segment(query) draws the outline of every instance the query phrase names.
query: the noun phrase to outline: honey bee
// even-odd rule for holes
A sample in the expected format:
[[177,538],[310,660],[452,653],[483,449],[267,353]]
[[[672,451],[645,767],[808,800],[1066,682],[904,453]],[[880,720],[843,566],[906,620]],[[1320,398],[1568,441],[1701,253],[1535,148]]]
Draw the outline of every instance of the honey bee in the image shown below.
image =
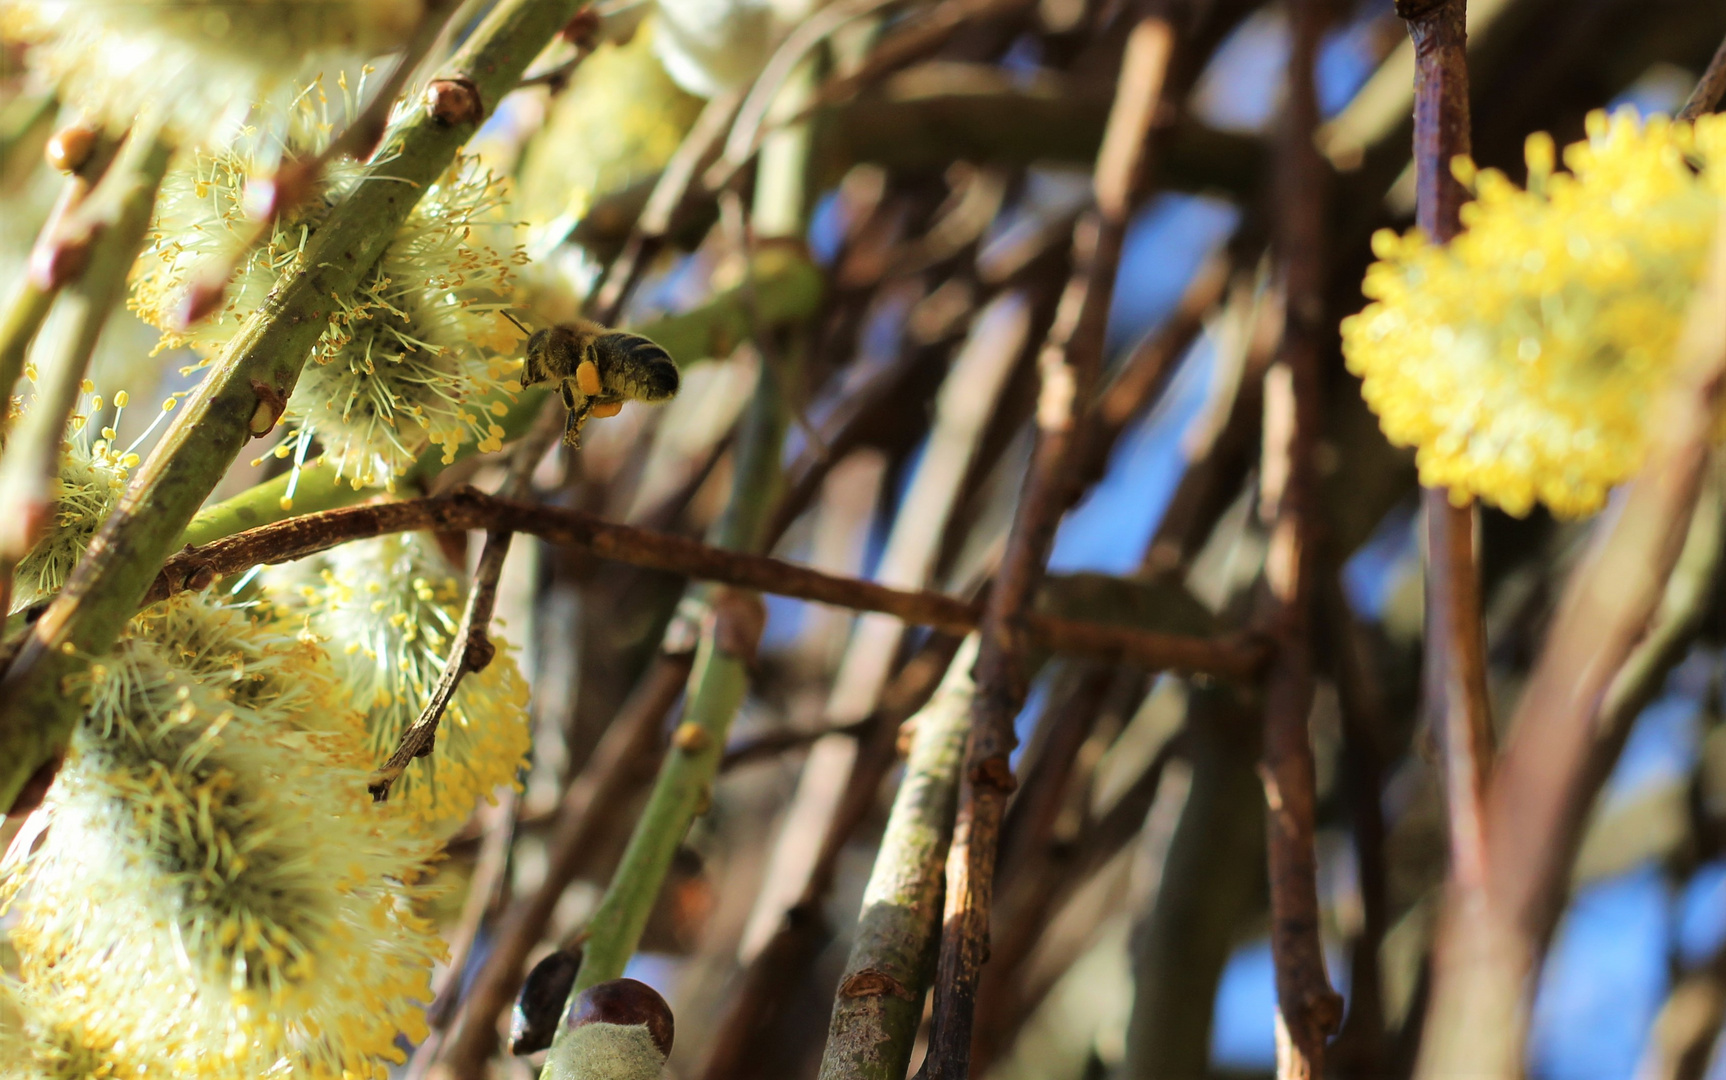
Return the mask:
[[617,414],[625,401],[662,402],[676,395],[680,380],[677,366],[665,349],[643,336],[608,329],[587,319],[535,332],[529,340],[520,382],[524,387],[555,381],[568,414],[563,443],[579,449],[581,427],[589,417],[606,418]]

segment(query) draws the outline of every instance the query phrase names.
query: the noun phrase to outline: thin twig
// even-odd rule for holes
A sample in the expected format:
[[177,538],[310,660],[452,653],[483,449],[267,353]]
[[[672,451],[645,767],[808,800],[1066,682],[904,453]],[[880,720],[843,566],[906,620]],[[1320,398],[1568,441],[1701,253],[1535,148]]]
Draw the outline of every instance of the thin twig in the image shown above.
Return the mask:
[[732,121],[741,97],[735,90],[709,100],[659,176],[626,241],[622,253],[611,263],[594,302],[594,319],[608,326],[620,317],[624,303],[652,257],[667,236],[699,170],[713,157]]
[[[1443,746],[1452,865],[1463,888],[1479,888],[1483,871],[1483,799],[1495,749],[1487,693],[1484,633],[1481,618],[1476,509],[1470,504],[1456,505],[1449,490],[1430,488],[1422,492],[1426,529],[1426,657],[1423,677],[1426,718]],[[1465,25],[1466,0],[1420,3],[1403,0],[1397,9],[1406,19],[1416,55],[1414,148],[1418,222],[1436,242],[1446,243],[1461,230],[1460,210],[1468,194],[1452,173],[1451,162],[1471,148]]]
[[[717,583],[860,610],[881,612],[911,623],[963,635],[978,626],[979,614],[972,603],[941,593],[890,588],[871,582],[827,574],[773,558],[720,548],[688,538],[603,521],[580,511],[503,499],[466,487],[437,496],[345,508],[291,519],[178,553],[170,559],[145,600],[150,603],[258,565],[293,561],[353,540],[412,530],[521,532],[607,559]],[[1028,612],[1020,616],[1025,644],[1161,669],[1244,677],[1255,672],[1262,657],[1255,641],[1236,637],[1206,639]]]
[[510,851],[515,839],[521,803],[519,794],[512,788],[505,788],[496,804],[481,808],[479,816],[484,828],[482,841],[469,882],[468,893],[454,930],[450,933],[448,962],[433,982],[432,1002],[426,1009],[426,1019],[432,1033],[414,1050],[404,1080],[423,1080],[438,1053],[449,1025],[455,1017],[468,961],[485,920],[499,904],[505,891]]
[[995,856],[1004,807],[1015,783],[1008,759],[1016,741],[1012,723],[1025,697],[1028,615],[1071,485],[1071,468],[1081,436],[1077,428],[1098,385],[1107,312],[1128,218],[1148,175],[1149,142],[1173,48],[1174,32],[1168,21],[1154,16],[1140,22],[1129,35],[1113,107],[1095,172],[1096,207],[1075,228],[1074,271],[1040,360],[1042,387],[1037,413],[1038,441],[981,627],[977,682],[960,808],[948,860],[943,935],[928,1056],[922,1073],[929,1080],[959,1080],[968,1075],[976,988],[986,958]]
[[1726,40],[1723,40],[1686,102],[1676,115],[1677,120],[1694,120],[1716,109],[1726,96]]
[[503,566],[513,533],[506,531],[489,531],[446,662],[418,718],[404,731],[395,750],[368,780],[368,790],[375,801],[385,801],[393,784],[414,759],[432,754],[439,722],[466,674],[485,670],[497,651],[490,639],[488,631]]
[[1286,115],[1277,178],[1276,252],[1286,295],[1285,327],[1278,356],[1265,376],[1263,462],[1260,472],[1260,512],[1271,520],[1263,575],[1273,603],[1274,649],[1265,691],[1265,734],[1261,776],[1265,787],[1272,940],[1277,995],[1277,1073],[1279,1080],[1320,1080],[1326,1043],[1342,1021],[1342,1001],[1329,984],[1321,943],[1315,838],[1316,780],[1308,721],[1314,692],[1315,572],[1318,538],[1316,447],[1321,423],[1321,348],[1328,329],[1324,322],[1325,168],[1312,139],[1319,118],[1314,68],[1325,20],[1324,0],[1303,0],[1293,5]]

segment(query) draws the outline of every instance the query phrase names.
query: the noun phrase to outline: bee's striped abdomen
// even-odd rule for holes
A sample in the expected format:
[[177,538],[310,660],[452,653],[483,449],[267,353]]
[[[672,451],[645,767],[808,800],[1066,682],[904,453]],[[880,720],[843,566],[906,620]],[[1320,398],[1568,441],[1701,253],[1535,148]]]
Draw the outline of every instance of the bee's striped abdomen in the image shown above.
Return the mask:
[[596,350],[601,356],[600,367],[608,389],[619,396],[646,402],[663,401],[676,395],[680,380],[676,364],[665,349],[649,339],[631,333],[613,332],[599,339]]

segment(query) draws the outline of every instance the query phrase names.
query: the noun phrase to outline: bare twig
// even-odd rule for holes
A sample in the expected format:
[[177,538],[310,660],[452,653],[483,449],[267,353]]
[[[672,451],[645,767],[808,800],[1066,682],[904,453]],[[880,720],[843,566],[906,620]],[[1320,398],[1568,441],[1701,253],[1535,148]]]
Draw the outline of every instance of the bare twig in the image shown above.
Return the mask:
[[[1427,532],[1425,705],[1427,718],[1443,747],[1452,864],[1464,888],[1479,888],[1483,871],[1483,799],[1494,751],[1486,684],[1485,647],[1480,608],[1476,510],[1466,502],[1459,506],[1446,489],[1426,489],[1422,495]],[[1460,209],[1468,194],[1452,174],[1451,162],[1471,150],[1465,22],[1467,0],[1402,1],[1397,11],[1405,17],[1416,54],[1414,148],[1419,225],[1439,243],[1448,242],[1460,229]]]
[[1265,380],[1264,456],[1260,474],[1260,512],[1272,518],[1264,575],[1273,602],[1274,650],[1266,688],[1263,775],[1266,796],[1272,944],[1277,988],[1277,1073],[1279,1080],[1320,1080],[1326,1042],[1342,1020],[1342,1000],[1329,985],[1321,942],[1315,841],[1316,781],[1308,722],[1313,696],[1313,639],[1316,635],[1317,473],[1313,455],[1319,434],[1322,380],[1319,364],[1325,327],[1323,266],[1325,206],[1324,166],[1311,137],[1319,121],[1314,67],[1325,18],[1323,0],[1303,0],[1293,6],[1286,118],[1278,181],[1277,255],[1287,297],[1282,347]]
[[[190,588],[204,588],[218,576],[305,557],[352,540],[410,530],[519,532],[580,549],[599,557],[719,583],[866,611],[879,611],[909,622],[963,635],[978,625],[978,613],[972,604],[945,594],[889,588],[870,582],[830,575],[769,557],[722,549],[691,539],[603,521],[578,511],[514,501],[463,488],[438,496],[345,508],[291,519],[178,553],[169,560],[145,600],[150,603]],[[1051,649],[1135,663],[1153,670],[1168,669],[1241,677],[1254,672],[1262,656],[1255,642],[1242,638],[1204,639],[1027,612],[1021,620],[1026,643],[1039,643]]]
[[431,1034],[415,1049],[404,1080],[422,1080],[442,1046],[443,1038],[459,1004],[466,967],[484,921],[500,903],[505,890],[510,850],[515,839],[521,802],[516,790],[505,788],[497,803],[482,808],[478,814],[483,826],[483,837],[468,885],[468,893],[454,930],[449,935],[449,960],[433,984],[433,999],[426,1011]]
[[1693,120],[1716,109],[1726,95],[1726,40],[1723,40],[1691,94],[1675,118],[1681,120]]
[[1149,142],[1173,48],[1174,30],[1166,20],[1152,16],[1133,28],[1123,60],[1113,110],[1095,170],[1096,207],[1075,230],[1075,270],[1041,358],[1042,388],[1037,417],[1039,439],[983,621],[961,804],[949,857],[943,933],[929,1052],[922,1074],[930,1080],[960,1080],[968,1074],[976,987],[986,957],[995,857],[1003,811],[1014,782],[1008,759],[1015,742],[1013,722],[1026,694],[1027,610],[1036,592],[1071,481],[1070,470],[1080,436],[1076,429],[1097,386],[1107,312],[1128,217],[1148,174]]
[[386,800],[392,785],[415,758],[429,756],[433,751],[438,724],[466,673],[481,671],[492,661],[496,650],[487,633],[496,598],[500,575],[513,533],[506,531],[488,531],[485,544],[449,654],[439,678],[428,697],[419,717],[404,731],[395,750],[368,780],[368,789],[375,801]]

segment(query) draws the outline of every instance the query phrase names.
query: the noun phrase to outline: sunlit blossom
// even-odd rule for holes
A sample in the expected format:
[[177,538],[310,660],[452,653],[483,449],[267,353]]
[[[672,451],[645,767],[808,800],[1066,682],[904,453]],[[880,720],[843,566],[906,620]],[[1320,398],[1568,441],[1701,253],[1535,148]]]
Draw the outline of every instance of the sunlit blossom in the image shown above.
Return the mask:
[[1529,186],[1521,190],[1500,173],[1458,161],[1457,171],[1476,197],[1463,211],[1465,230],[1447,246],[1436,246],[1417,230],[1401,237],[1385,230],[1373,238],[1380,261],[1369,270],[1362,290],[1375,302],[1342,324],[1348,367],[1364,379],[1363,393],[1392,442],[1416,447],[1422,482],[1487,499],[1514,514],[1526,514],[1537,500],[1564,517],[1599,510],[1610,488],[1628,478],[1643,460],[1655,398],[1673,370],[1675,345],[1726,196],[1726,117],[1708,117],[1692,127],[1655,118],[1643,124],[1629,111],[1588,117],[1589,139],[1564,149],[1565,172],[1555,171],[1555,146],[1545,134],[1528,139]]
[[[13,937],[24,983],[49,997],[62,1017],[93,1046],[145,1047],[166,1076],[381,1076],[383,1061],[402,1059],[395,1037],[423,1038],[430,968],[439,946],[430,926],[414,910],[430,849],[408,822],[373,810],[351,744],[355,734],[308,710],[312,703],[260,660],[201,646],[224,639],[221,615],[179,613],[141,624],[90,672],[87,712],[44,808],[50,838],[9,877],[8,889],[21,892]],[[183,596],[172,603],[189,607],[210,602]]]
[[[387,759],[418,715],[442,672],[466,594],[465,586],[431,543],[417,534],[400,534],[344,545],[330,553],[318,579],[284,587],[273,585],[270,593],[297,612],[309,634],[323,641],[334,659],[354,706],[365,714],[370,753],[374,766]],[[467,674],[441,721],[433,754],[413,762],[391,789],[388,804],[441,833],[462,823],[482,798],[490,798],[500,785],[515,784],[529,747],[528,690],[506,642],[494,632],[491,637],[498,650],[487,668]]]

